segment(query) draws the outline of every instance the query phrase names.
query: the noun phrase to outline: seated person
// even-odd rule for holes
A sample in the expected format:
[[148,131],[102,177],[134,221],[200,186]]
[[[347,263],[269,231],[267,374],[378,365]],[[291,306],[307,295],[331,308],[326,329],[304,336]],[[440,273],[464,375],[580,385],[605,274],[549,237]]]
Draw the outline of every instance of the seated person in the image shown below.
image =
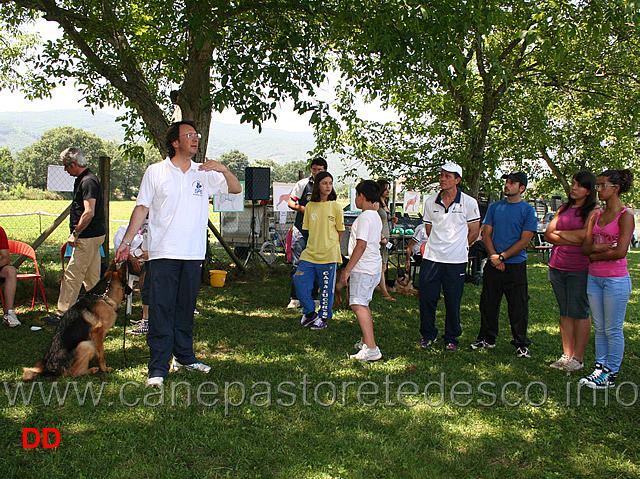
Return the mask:
[[421,253],[423,245],[427,242],[428,238],[424,224],[420,224],[415,230],[414,235],[410,241],[406,251],[405,274],[401,276],[407,279],[401,280],[401,283],[405,284],[409,284],[409,273],[411,264],[419,265],[422,261],[422,257]]
[[[136,335],[146,335],[148,332],[149,304],[148,297],[148,288],[144,280],[145,273],[144,268],[144,261],[148,260],[147,233],[147,221],[146,219],[140,230],[133,239],[127,261],[132,272],[139,275],[139,283],[141,290],[142,301],[143,305],[142,312],[142,317],[140,321],[130,320],[136,327],[126,332]],[[113,239],[114,247],[116,251],[120,245],[128,227],[128,223],[120,227],[116,232]]]
[[0,279],[4,280],[3,290],[4,304],[4,311],[3,322],[11,328],[19,326],[21,324],[16,315],[14,308],[14,302],[17,283],[17,271],[10,263],[10,257],[8,240],[4,229],[0,226]]

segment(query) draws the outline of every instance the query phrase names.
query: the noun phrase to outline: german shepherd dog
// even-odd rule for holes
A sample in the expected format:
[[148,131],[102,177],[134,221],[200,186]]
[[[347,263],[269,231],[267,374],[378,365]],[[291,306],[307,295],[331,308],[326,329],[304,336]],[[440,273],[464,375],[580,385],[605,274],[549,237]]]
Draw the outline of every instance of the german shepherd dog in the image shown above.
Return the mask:
[[[127,266],[126,261],[117,271],[115,260],[98,283],[63,315],[43,356],[33,368],[24,368],[23,381],[30,381],[40,374],[55,376],[80,376],[88,373],[95,374],[99,370],[105,372],[112,371],[106,365],[104,357],[104,339],[107,332],[116,322],[116,310],[124,297],[130,290],[127,284]],[[89,361],[93,358],[97,359],[98,367],[88,368]]]
[[334,301],[333,310],[338,309],[343,302],[342,294],[342,290],[345,289],[346,293],[346,298],[344,306],[345,309],[349,309],[349,283],[344,287],[343,282],[344,272],[349,260],[343,256],[342,259],[342,263],[341,267],[337,269],[336,274],[336,279],[334,293]]

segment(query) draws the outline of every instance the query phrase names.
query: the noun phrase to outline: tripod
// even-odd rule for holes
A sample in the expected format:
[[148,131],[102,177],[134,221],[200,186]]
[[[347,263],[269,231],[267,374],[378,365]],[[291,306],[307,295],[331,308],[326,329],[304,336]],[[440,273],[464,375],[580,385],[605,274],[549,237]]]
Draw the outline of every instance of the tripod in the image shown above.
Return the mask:
[[255,238],[257,233],[255,229],[256,218],[255,213],[255,200],[251,200],[252,202],[252,210],[250,226],[250,246],[248,254],[244,264],[245,268],[253,257],[255,254],[271,269],[271,265],[259,250],[256,250],[255,242]]

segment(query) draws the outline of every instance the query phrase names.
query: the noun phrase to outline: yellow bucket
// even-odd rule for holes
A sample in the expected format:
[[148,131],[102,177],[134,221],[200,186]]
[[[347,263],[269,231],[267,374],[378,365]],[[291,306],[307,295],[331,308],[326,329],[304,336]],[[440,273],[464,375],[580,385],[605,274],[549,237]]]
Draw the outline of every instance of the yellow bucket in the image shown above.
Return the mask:
[[227,273],[228,272],[220,270],[210,270],[210,285],[214,287],[224,287]]

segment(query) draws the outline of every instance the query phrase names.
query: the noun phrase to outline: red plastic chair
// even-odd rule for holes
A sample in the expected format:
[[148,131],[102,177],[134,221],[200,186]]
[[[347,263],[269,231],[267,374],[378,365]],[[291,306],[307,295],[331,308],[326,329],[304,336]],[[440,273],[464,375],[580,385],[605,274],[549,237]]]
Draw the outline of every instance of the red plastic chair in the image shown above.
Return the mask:
[[[24,280],[35,279],[31,310],[34,308],[38,284],[39,284],[47,312],[49,312],[42,281],[38,266],[34,249],[29,245],[20,241],[8,240],[10,254],[16,254],[23,255],[33,260],[35,267],[35,273],[17,273],[17,280]],[[4,300],[1,287],[0,290],[0,298],[4,308]]]

